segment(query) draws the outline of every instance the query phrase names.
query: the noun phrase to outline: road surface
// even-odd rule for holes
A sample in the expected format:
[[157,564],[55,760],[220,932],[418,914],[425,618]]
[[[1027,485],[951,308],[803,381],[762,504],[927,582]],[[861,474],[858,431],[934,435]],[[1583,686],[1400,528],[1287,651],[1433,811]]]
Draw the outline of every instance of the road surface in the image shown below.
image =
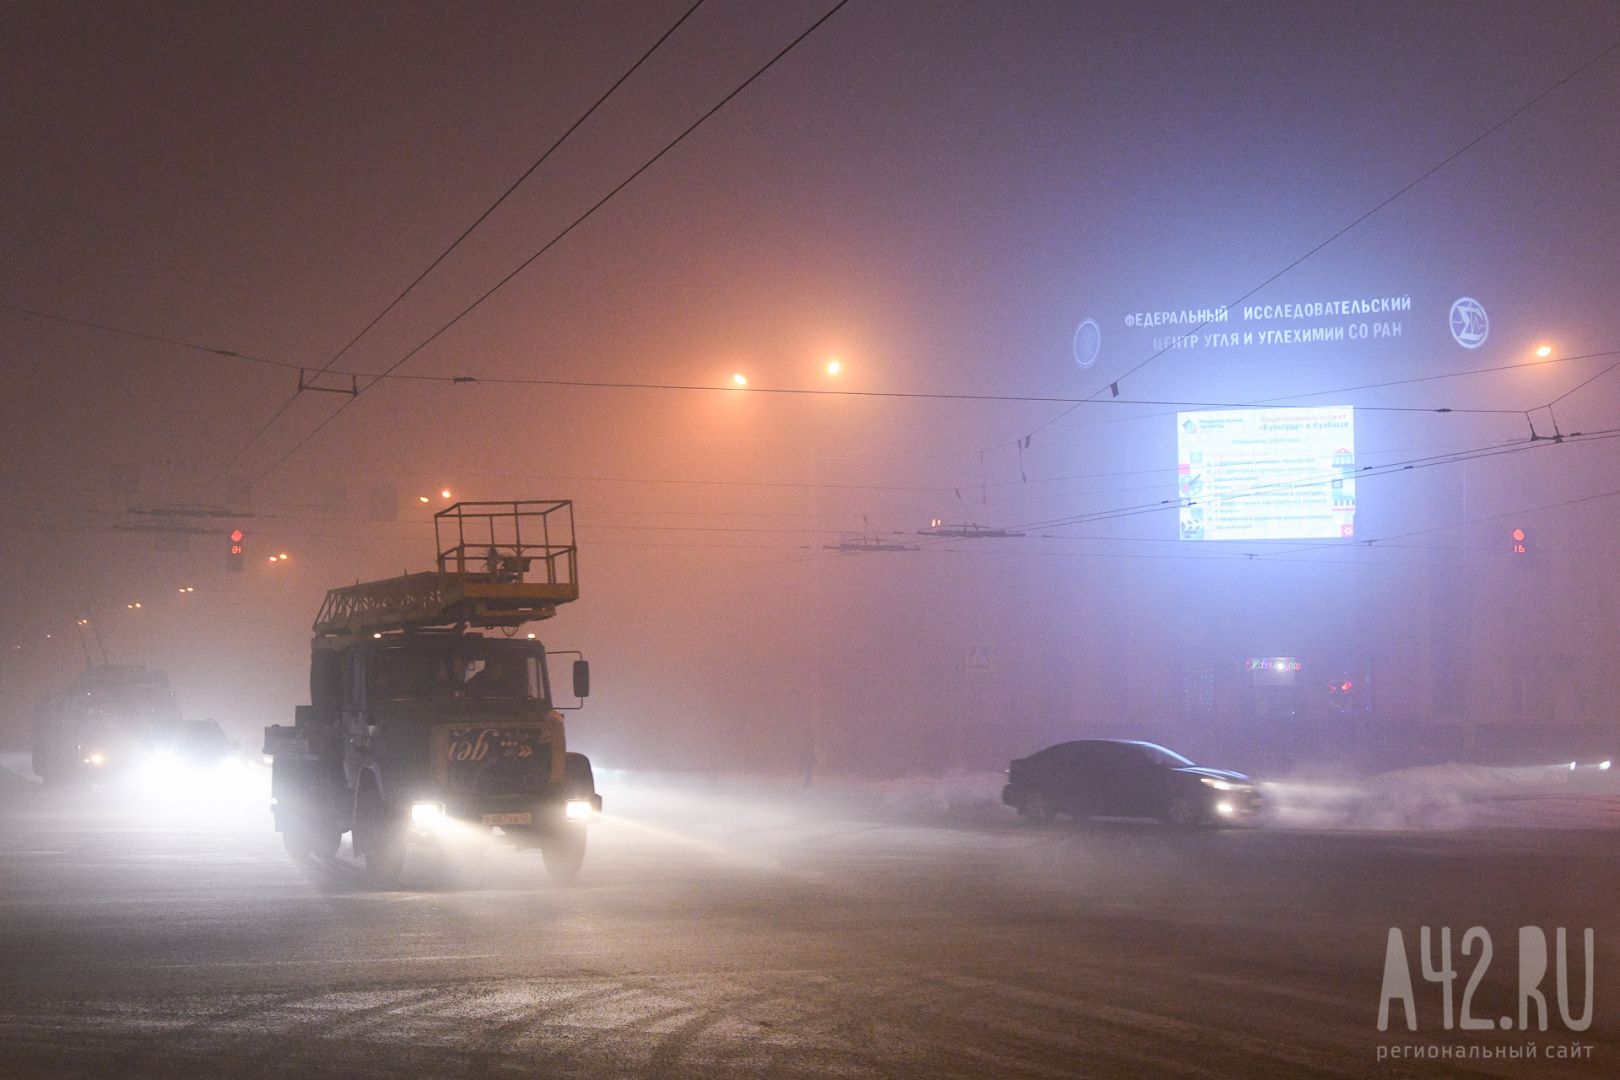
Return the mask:
[[[886,1077],[1616,1075],[1620,1054],[1620,831],[1559,827],[1381,831],[1264,829],[1185,834],[1138,822],[1026,828],[993,810],[884,819],[781,798],[621,780],[575,885],[551,885],[536,858],[502,853],[444,861],[414,852],[402,892],[364,892],[347,863],[301,869],[284,855],[260,805],[197,818],[108,797],[66,800],[15,784],[0,794],[0,1077],[244,1077],[499,1076]],[[1440,985],[1424,981],[1415,951],[1421,925],[1451,928],[1454,952],[1468,926],[1485,927],[1496,949],[1471,1007],[1487,1019],[1514,1013],[1517,928],[1534,926],[1596,931],[1594,1023],[1578,1034],[1564,1028],[1548,974],[1549,1032],[1443,1030]],[[1376,1029],[1389,928],[1401,927],[1409,952],[1420,1031],[1407,1033],[1398,1001],[1389,1032]],[[1464,1055],[1532,1045],[1537,1058],[1387,1059],[1428,1047]],[[1575,956],[1569,1006],[1580,1014],[1583,963]],[[1455,955],[1458,1000],[1478,960]]]

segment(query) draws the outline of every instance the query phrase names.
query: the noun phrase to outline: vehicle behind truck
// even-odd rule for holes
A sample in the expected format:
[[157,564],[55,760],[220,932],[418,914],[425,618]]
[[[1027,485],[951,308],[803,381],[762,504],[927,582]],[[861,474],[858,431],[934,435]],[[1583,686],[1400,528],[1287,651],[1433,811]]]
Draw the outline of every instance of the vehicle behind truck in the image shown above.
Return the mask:
[[63,691],[40,698],[35,704],[34,723],[33,769],[47,785],[56,786],[100,782],[129,776],[182,725],[178,705],[165,672],[143,668],[102,665],[90,667]]
[[500,503],[459,503],[435,515],[437,570],[329,590],[312,630],[310,704],[296,708],[294,724],[267,727],[264,752],[272,757],[273,818],[289,853],[298,859],[333,858],[346,831],[372,885],[397,885],[410,847],[475,843],[496,837],[522,848],[538,848],[552,877],[570,880],[582,867],[588,826],[602,808],[588,757],[568,751],[562,712],[578,704],[562,704],[553,689],[548,661],[552,655],[573,656],[571,699],[589,695],[589,668],[577,653],[550,654],[540,641],[517,632],[578,598],[577,558],[570,501],[520,501]]

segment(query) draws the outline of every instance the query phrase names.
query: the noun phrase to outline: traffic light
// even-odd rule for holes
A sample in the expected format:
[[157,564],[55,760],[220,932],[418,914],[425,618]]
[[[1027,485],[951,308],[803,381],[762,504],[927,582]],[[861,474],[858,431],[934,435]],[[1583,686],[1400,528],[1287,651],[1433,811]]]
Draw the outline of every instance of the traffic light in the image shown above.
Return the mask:
[[1365,710],[1364,698],[1359,683],[1349,675],[1343,675],[1330,682],[1327,686],[1328,698],[1337,715],[1344,717]]
[[233,529],[228,535],[227,558],[226,566],[228,571],[242,571],[245,566],[245,535],[241,529]]
[[1511,542],[1510,552],[1517,559],[1528,560],[1533,552],[1532,542],[1528,530],[1521,527],[1515,527],[1510,534]]

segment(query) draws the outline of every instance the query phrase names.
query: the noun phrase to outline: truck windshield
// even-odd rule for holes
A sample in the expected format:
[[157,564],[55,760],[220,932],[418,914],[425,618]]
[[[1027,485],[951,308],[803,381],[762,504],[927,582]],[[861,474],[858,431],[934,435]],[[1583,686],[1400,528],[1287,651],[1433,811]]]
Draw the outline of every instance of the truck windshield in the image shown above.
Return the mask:
[[436,645],[432,647],[417,646],[381,649],[367,657],[367,696],[369,700],[414,700],[477,699],[543,700],[544,691],[539,656]]

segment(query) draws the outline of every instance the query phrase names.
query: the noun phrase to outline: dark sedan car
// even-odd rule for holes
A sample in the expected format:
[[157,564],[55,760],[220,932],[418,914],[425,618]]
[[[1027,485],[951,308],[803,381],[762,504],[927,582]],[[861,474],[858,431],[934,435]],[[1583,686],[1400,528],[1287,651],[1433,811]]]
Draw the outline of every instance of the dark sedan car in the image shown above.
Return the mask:
[[1011,763],[1001,800],[1025,817],[1040,821],[1061,813],[1074,817],[1153,817],[1181,827],[1226,823],[1251,816],[1263,807],[1262,795],[1250,778],[1237,772],[1200,767],[1181,755],[1153,743],[1129,740],[1083,740],[1058,744]]

